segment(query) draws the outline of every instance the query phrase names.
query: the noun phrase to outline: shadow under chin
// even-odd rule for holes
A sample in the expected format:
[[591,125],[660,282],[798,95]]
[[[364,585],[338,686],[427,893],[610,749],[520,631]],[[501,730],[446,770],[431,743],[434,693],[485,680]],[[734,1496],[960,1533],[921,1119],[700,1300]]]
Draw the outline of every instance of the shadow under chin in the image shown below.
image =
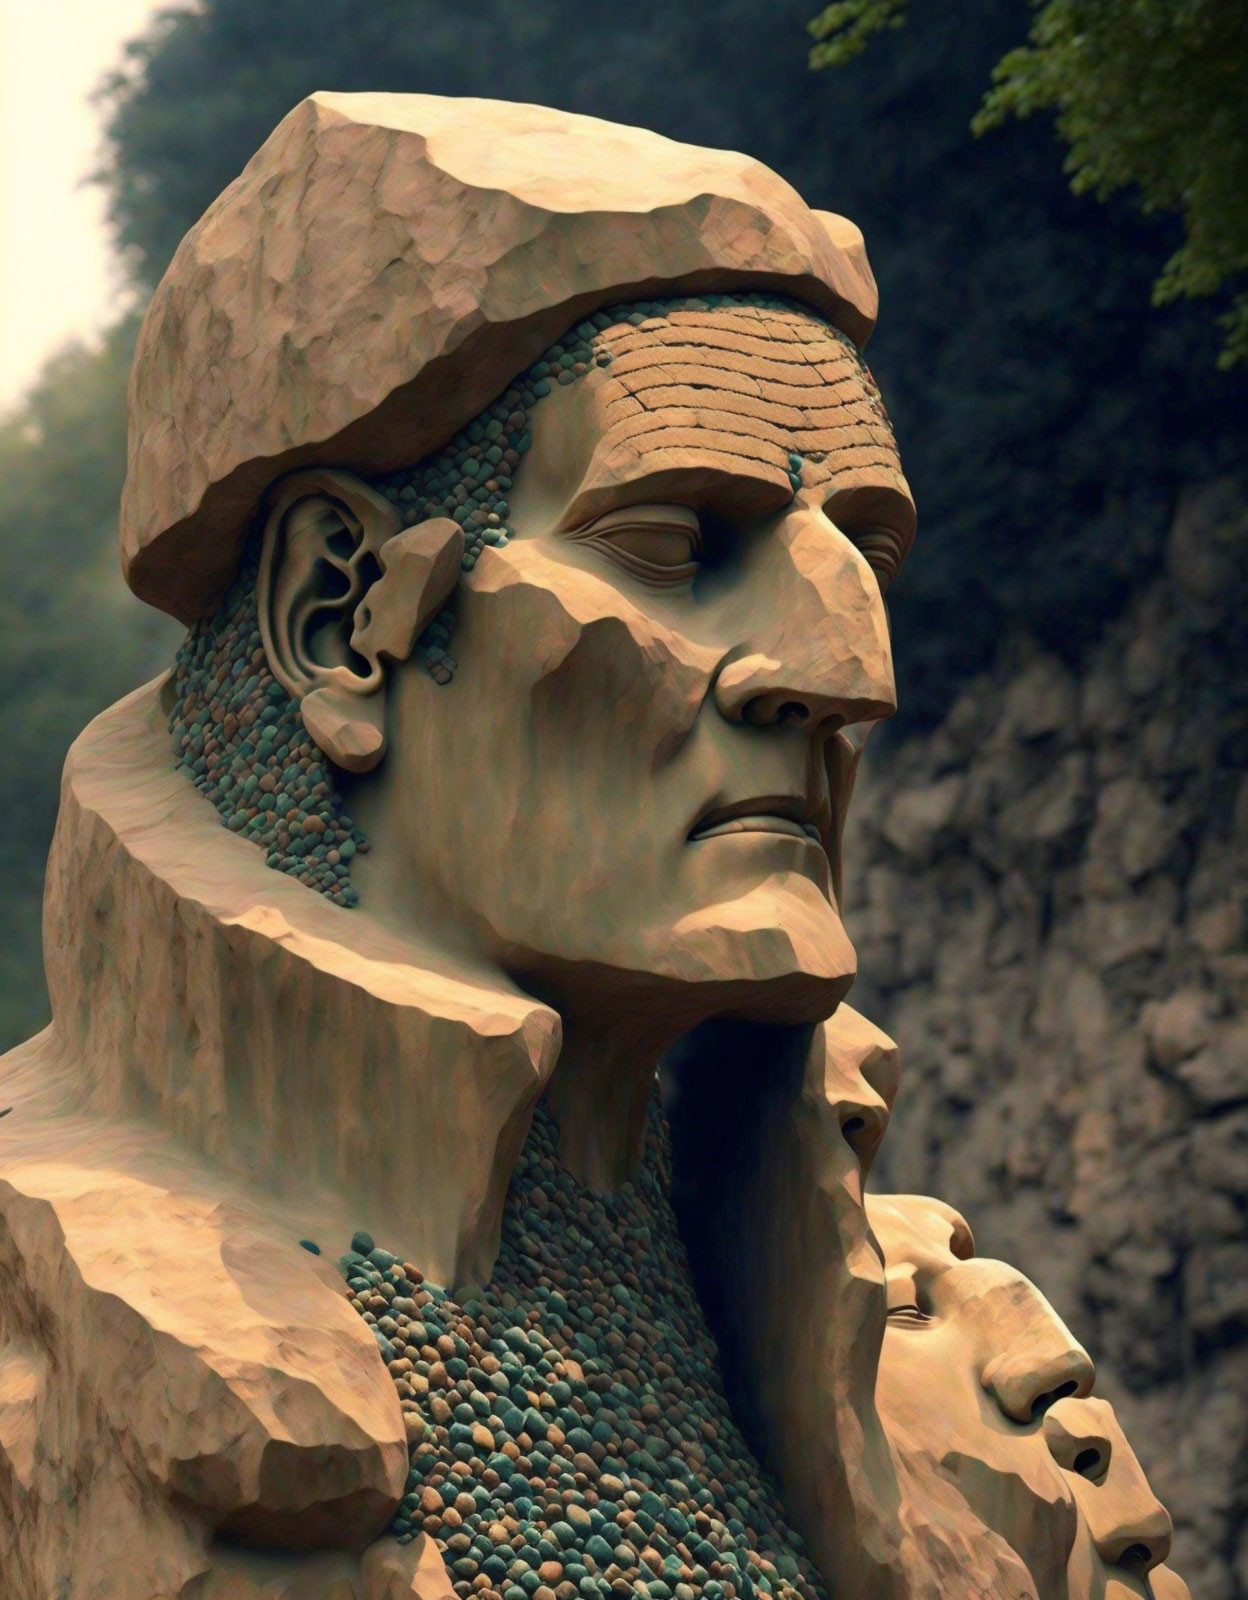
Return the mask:
[[694,1285],[717,1343],[728,1401],[753,1452],[765,1461],[761,1408],[747,1355],[751,1301],[763,1288],[751,1279],[743,1244],[753,1189],[770,1129],[784,1116],[800,1094],[815,1021],[827,1012],[821,1010],[810,1022],[798,1024],[716,1017],[691,1030],[668,1051],[660,1064],[659,1089],[671,1132],[673,1172],[672,1201],[688,1256]]

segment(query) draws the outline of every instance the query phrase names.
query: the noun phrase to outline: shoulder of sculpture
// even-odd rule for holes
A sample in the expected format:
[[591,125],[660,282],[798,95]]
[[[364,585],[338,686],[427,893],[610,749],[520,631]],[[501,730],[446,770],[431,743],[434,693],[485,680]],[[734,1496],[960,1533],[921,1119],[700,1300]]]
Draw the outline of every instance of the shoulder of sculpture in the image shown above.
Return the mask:
[[98,1461],[113,1451],[116,1463],[202,1512],[216,1531],[281,1547],[365,1542],[383,1529],[402,1493],[407,1467],[406,1435],[398,1396],[371,1332],[349,1305],[335,1269],[237,1208],[203,1194],[181,1193],[102,1166],[30,1160],[6,1167],[0,1182],[0,1453],[31,1495],[47,1492],[85,1455]]

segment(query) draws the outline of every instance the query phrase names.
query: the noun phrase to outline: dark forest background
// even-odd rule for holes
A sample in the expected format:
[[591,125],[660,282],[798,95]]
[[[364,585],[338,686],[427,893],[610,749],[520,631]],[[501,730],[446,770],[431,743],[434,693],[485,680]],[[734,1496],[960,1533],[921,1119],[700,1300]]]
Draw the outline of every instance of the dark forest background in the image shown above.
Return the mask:
[[[1218,331],[1205,306],[1152,309],[1149,284],[1181,235],[1175,220],[1143,222],[1128,197],[1108,203],[1071,195],[1050,121],[1043,117],[973,138],[968,129],[1000,56],[1025,36],[1031,13],[1021,0],[927,4],[843,70],[819,74],[808,70],[810,0],[696,0],[621,8],[598,0],[450,3],[433,0],[210,0],[196,12],[167,12],[132,49],[126,69],[105,91],[110,130],[102,175],[135,285],[153,285],[182,234],[295,102],[315,88],[408,90],[527,99],[648,126],[681,139],[744,149],[779,170],[814,204],[847,213],[863,227],[882,293],[882,320],[869,354],[893,415],[922,514],[922,538],[892,605],[903,710],[891,736],[900,740],[938,721],[962,684],[988,663],[1003,629],[1021,620],[1073,666],[1156,569],[1177,490],[1244,461],[1247,386],[1242,375],[1217,370]],[[177,630],[129,601],[115,576],[114,514],[124,467],[124,380],[135,327],[123,320],[99,350],[70,349],[51,364],[20,411],[0,429],[0,804],[10,822],[0,977],[0,1047],[15,1041],[45,1020],[37,931],[42,874],[65,747],[92,713],[169,659]]]

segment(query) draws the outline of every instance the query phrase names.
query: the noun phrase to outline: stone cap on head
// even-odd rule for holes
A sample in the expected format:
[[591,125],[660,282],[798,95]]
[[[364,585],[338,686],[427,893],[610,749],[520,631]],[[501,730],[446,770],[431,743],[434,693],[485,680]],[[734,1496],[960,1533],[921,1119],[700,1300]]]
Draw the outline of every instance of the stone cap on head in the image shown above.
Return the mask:
[[129,461],[120,514],[123,571],[137,595],[189,624],[211,609],[229,584],[262,495],[274,478],[297,467],[329,463],[379,473],[418,461],[464,426],[573,323],[606,304],[661,294],[771,290],[809,305],[861,346],[872,328],[878,298],[858,230],[843,218],[810,209],[787,182],[749,156],[678,143],[648,131],[528,104],[439,96],[318,92],[296,106],[183,240],[154,295],[139,336],[129,394]]

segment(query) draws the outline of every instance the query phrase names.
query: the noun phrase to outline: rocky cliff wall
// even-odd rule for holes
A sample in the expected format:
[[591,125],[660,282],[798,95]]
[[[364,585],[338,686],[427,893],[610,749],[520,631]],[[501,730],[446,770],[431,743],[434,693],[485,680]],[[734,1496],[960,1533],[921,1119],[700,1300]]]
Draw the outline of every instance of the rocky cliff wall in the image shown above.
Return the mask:
[[1020,637],[1003,637],[993,670],[967,686],[935,731],[869,751],[848,844],[847,918],[863,973],[852,999],[903,1046],[903,1089],[872,1187],[938,1194],[968,1214],[981,1252],[1013,1260],[1039,1283],[1099,1362],[1102,1390],[1114,1403],[1176,1525],[1174,1564],[1202,1600],[1246,1600],[1248,1573],[1248,946],[1248,485],[1222,479],[1179,498],[1163,566],[1075,668]]

